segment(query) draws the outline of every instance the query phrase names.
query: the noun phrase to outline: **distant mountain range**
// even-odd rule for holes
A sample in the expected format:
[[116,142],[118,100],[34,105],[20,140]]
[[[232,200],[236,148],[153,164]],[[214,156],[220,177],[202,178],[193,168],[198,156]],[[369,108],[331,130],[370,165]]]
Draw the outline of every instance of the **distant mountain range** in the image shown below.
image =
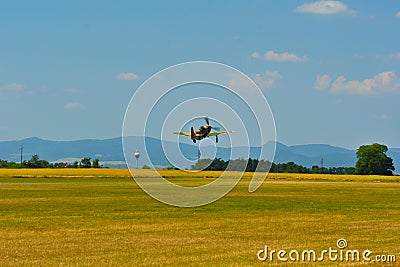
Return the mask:
[[[70,141],[55,141],[45,140],[36,137],[15,141],[6,141],[0,142],[0,159],[18,162],[20,161],[20,147],[23,143],[23,159],[28,161],[33,154],[38,154],[41,159],[45,159],[51,162],[63,161],[64,162],[72,162],[80,159],[84,157],[98,158],[105,166],[114,167],[126,167],[122,146],[121,137],[101,140],[93,139]],[[287,146],[281,143],[277,142],[274,163],[284,163],[292,161],[298,164],[309,167],[313,165],[320,165],[323,157],[323,163],[325,167],[354,166],[356,161],[356,150],[351,150],[324,144],[314,144]],[[162,142],[158,139],[146,137],[146,147],[148,154],[152,160],[153,165],[160,166],[170,166],[170,163],[161,151],[163,146],[167,150],[176,148],[176,143],[168,141]],[[226,160],[230,158],[231,152],[245,159],[249,148],[245,147],[237,147],[231,148],[217,147],[216,156]],[[144,141],[143,137],[129,137],[125,139],[129,151],[126,151],[128,155],[133,155],[134,151],[144,151]],[[179,147],[185,157],[194,161],[198,158],[198,147],[193,144],[179,143]],[[394,159],[394,163],[400,170],[400,148],[389,148],[388,155]],[[255,158],[260,152],[261,147],[251,147],[249,156]],[[143,156],[139,160],[139,165],[150,164],[149,159]],[[212,147],[206,147],[201,149],[204,154],[212,153]],[[267,149],[275,144],[270,142],[264,145],[263,149]],[[181,158],[172,156],[171,160],[176,163]]]

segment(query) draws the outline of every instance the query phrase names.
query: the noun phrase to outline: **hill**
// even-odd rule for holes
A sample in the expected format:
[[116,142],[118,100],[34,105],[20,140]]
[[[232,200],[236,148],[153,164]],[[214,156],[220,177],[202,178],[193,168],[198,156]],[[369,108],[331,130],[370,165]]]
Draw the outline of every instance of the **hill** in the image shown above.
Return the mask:
[[[38,154],[41,158],[52,162],[61,161],[73,162],[84,157],[98,158],[101,162],[107,166],[118,167],[126,167],[122,146],[121,137],[100,140],[98,139],[90,139],[71,141],[54,141],[42,139],[35,137],[14,141],[6,141],[0,142],[0,159],[19,162],[20,158],[20,145],[23,144],[24,148],[23,158],[27,160],[34,154]],[[351,150],[325,144],[312,144],[288,146],[276,141],[276,151],[274,161],[276,163],[283,163],[291,161],[304,166],[320,165],[323,157],[323,163],[325,167],[354,166],[356,161],[355,150]],[[168,160],[161,152],[163,145],[165,150],[176,149],[176,143],[167,141],[162,142],[158,139],[146,137],[147,150],[155,166],[170,166],[170,161],[185,164],[189,164],[186,162],[182,162],[182,156],[175,153]],[[232,148],[218,147],[215,155],[225,160],[229,159],[231,153],[246,158],[248,147],[236,147]],[[144,142],[143,137],[128,137],[126,140],[128,149],[127,154],[132,154],[137,150],[141,152],[145,151]],[[198,147],[193,144],[179,143],[179,147],[185,157],[192,161],[196,161],[198,156]],[[389,148],[388,155],[394,159],[395,166],[400,166],[400,148]],[[260,151],[261,147],[250,147],[250,157],[256,157]],[[213,147],[203,147],[202,150],[203,155],[212,155]],[[149,159],[143,156],[140,159],[139,165],[150,164]],[[273,141],[264,145],[263,149],[267,149],[274,145]]]

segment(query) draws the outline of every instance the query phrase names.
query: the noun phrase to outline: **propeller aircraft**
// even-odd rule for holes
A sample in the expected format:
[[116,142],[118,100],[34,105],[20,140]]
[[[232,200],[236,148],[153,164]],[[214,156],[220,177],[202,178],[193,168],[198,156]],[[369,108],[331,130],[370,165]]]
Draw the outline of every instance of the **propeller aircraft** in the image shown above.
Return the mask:
[[[215,127],[210,125],[209,120],[206,116],[205,120],[207,125],[202,126],[197,130],[195,131],[193,127],[191,127],[191,132],[174,132],[172,133],[177,134],[185,136],[189,136],[193,142],[195,144],[197,140],[201,140],[207,137],[215,136],[216,140],[216,143],[218,143],[218,135],[227,134],[234,132],[235,131],[218,131],[220,127]],[[212,129],[216,130],[216,132],[212,132]]]

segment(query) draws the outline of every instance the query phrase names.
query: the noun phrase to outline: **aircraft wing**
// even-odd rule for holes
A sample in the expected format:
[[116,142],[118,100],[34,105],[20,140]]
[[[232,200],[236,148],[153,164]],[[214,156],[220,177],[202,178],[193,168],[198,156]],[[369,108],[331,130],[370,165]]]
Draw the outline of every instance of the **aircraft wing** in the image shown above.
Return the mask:
[[228,134],[236,131],[222,131],[220,132],[212,132],[207,135],[210,136],[215,136],[217,135]]
[[191,133],[189,132],[173,132],[173,134],[176,134],[186,136],[191,136]]

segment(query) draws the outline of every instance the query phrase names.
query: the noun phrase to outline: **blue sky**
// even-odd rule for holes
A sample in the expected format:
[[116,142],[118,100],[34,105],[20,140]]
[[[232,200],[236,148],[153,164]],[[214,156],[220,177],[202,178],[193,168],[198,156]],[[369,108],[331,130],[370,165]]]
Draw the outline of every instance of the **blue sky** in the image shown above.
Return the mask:
[[253,78],[260,86],[272,109],[277,129],[277,140],[286,144],[326,143],[354,149],[361,144],[380,142],[392,147],[400,147],[400,107],[400,1],[152,1],[40,1],[2,1],[0,11],[0,140],[14,140],[34,136],[55,140],[72,140],[90,138],[107,138],[120,136],[125,110],[134,92],[147,78],[166,67],[186,61],[205,60],[220,62],[236,68]]

